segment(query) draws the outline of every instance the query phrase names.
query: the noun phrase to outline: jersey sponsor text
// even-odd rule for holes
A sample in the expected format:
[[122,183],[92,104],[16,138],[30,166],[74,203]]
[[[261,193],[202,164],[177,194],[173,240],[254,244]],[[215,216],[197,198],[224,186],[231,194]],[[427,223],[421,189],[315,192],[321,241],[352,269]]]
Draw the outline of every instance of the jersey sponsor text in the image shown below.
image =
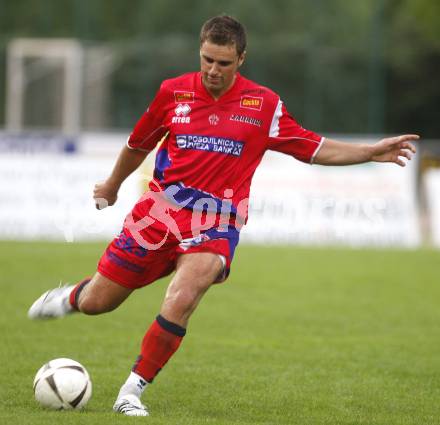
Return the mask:
[[194,92],[188,91],[174,91],[174,97],[175,103],[194,103]]
[[230,139],[213,136],[193,135],[176,135],[177,146],[181,149],[188,149],[206,151],[225,154],[228,155],[237,156],[237,157],[241,155],[244,144],[243,142],[237,141]]
[[263,103],[263,98],[261,97],[247,96],[243,96],[241,97],[240,106],[242,108],[251,109],[261,111]]
[[230,118],[230,121],[234,121],[249,124],[254,125],[260,127],[262,126],[263,121],[259,119],[254,118],[242,115],[234,114],[232,114]]

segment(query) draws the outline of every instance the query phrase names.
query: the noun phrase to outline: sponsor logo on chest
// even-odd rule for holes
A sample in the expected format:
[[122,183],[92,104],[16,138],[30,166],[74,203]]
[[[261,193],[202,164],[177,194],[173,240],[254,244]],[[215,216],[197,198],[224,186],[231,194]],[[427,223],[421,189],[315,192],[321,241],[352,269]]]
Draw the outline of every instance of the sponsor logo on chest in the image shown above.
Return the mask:
[[194,103],[194,97],[195,99],[194,92],[188,91],[187,91],[174,91],[174,97],[175,103]]
[[240,157],[245,143],[228,138],[212,136],[194,135],[182,134],[180,135],[176,135],[176,142],[179,149],[186,149],[219,153],[236,157]]
[[258,127],[262,127],[263,121],[262,120],[247,116],[243,115],[233,114],[230,117],[230,121],[232,121],[253,125]]
[[240,106],[241,108],[250,109],[254,110],[261,111],[263,103],[263,98],[261,97],[247,96],[242,96],[240,102]]
[[188,104],[184,103],[186,104],[178,104],[174,111],[175,115],[172,119],[172,123],[189,124],[191,121],[189,114],[191,112],[191,108]]

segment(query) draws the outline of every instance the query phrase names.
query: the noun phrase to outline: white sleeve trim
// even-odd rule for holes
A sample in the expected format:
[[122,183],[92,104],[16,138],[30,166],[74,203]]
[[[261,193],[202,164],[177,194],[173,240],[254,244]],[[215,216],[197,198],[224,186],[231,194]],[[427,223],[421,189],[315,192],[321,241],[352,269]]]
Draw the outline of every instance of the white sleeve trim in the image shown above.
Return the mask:
[[311,165],[315,164],[314,163],[315,158],[324,144],[326,139],[324,138],[326,137],[322,137],[322,138],[319,145],[312,156],[310,162]]
[[283,103],[279,98],[277,106],[274,113],[269,132],[269,137],[278,137],[279,133],[279,121],[282,115],[282,107]]
[[130,146],[129,144],[130,136],[127,138],[126,145],[130,150],[137,150],[142,151],[148,153],[152,152],[150,151],[152,150],[148,150],[140,148],[135,148]]

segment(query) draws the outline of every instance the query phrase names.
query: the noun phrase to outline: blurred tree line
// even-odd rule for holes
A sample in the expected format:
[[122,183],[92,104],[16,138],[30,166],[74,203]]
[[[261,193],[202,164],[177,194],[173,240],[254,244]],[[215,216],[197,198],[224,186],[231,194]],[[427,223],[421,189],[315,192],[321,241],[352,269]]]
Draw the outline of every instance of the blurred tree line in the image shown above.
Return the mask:
[[[0,81],[5,81],[5,54],[8,41],[15,37],[58,37],[79,39],[86,45],[106,44],[112,48],[115,59],[111,70],[111,95],[108,107],[112,127],[130,128],[150,101],[162,80],[198,68],[198,35],[201,24],[209,17],[222,13],[230,14],[244,23],[248,31],[248,57],[241,73],[279,92],[291,112],[304,126],[321,132],[344,133],[383,133],[418,132],[425,137],[438,138],[440,131],[439,107],[440,101],[440,0],[274,0],[270,1],[256,0],[188,0],[180,2],[165,0],[0,0]],[[0,126],[4,121],[5,88],[3,82],[0,86]]]

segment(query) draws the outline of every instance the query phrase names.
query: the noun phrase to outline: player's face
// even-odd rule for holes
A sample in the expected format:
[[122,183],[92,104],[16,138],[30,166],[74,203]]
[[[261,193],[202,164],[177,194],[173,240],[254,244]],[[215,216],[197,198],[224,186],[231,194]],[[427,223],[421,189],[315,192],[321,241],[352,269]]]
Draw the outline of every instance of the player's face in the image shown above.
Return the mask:
[[206,40],[202,45],[200,50],[202,82],[213,97],[218,98],[228,90],[234,83],[236,75],[238,69],[244,61],[245,53],[240,56],[238,55],[235,44],[231,45],[220,45],[214,44]]

